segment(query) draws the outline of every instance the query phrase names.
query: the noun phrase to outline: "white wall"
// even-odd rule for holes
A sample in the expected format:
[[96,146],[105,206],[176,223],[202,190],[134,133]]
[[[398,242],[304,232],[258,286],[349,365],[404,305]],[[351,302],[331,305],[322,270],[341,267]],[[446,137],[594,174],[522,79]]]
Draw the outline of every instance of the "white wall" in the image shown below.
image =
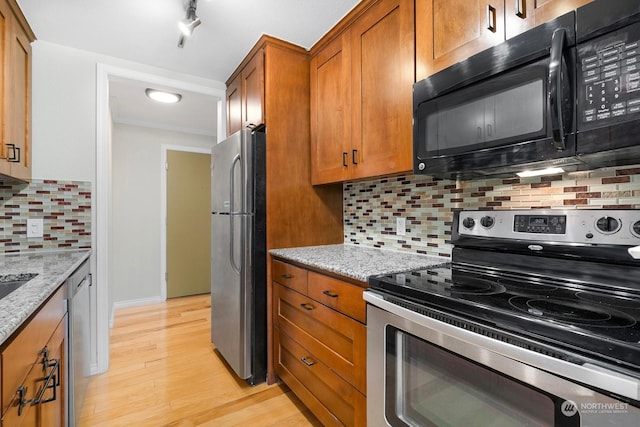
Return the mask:
[[152,300],[160,298],[163,281],[161,277],[161,241],[159,232],[161,228],[161,144],[211,149],[216,140],[210,137],[119,124],[113,126],[112,145],[112,214],[110,243],[112,248],[109,277],[111,282],[110,297],[112,303]]
[[[129,69],[220,90],[224,93],[225,87],[224,83],[169,71],[115,58],[41,41],[32,43],[33,57],[32,84],[32,110],[33,178],[88,181],[95,181],[96,113],[96,66],[100,63]],[[212,112],[212,117],[216,117],[216,112]]]

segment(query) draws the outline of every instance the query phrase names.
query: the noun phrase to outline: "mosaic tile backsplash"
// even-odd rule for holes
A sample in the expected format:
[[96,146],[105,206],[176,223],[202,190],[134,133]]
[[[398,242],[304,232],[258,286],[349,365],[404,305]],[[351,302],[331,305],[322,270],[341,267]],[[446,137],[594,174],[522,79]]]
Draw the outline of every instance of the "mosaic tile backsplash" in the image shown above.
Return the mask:
[[[0,253],[24,252],[41,250],[84,249],[91,249],[91,182],[44,180],[33,180],[30,184],[0,181]],[[43,238],[27,238],[27,218],[43,218]]]
[[[421,254],[450,257],[452,248],[450,243],[453,212],[462,209],[494,210],[503,209],[593,209],[640,208],[640,165],[636,165],[542,177],[505,179],[499,178],[464,181],[439,180],[430,177],[413,175],[389,177],[345,183],[343,187],[344,205],[344,243],[375,247]],[[396,217],[406,217],[406,236],[396,236]]]

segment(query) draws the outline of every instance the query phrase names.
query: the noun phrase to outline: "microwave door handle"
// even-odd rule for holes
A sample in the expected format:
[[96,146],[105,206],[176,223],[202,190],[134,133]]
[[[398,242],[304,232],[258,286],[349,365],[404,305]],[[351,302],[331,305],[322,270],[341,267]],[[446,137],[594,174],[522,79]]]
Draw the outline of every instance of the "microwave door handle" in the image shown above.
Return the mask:
[[553,142],[555,148],[559,151],[565,150],[565,136],[563,120],[563,108],[562,104],[563,96],[563,76],[562,69],[563,53],[566,42],[566,35],[564,29],[558,29],[553,32],[550,53],[550,60],[548,82],[549,83],[548,90],[549,103],[551,111],[551,119]]

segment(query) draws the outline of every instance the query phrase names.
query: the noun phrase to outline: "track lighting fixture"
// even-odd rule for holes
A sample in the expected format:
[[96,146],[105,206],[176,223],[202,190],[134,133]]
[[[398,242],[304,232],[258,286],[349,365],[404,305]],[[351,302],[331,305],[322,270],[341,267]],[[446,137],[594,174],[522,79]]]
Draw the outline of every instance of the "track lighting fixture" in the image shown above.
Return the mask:
[[179,22],[178,26],[179,26],[181,32],[178,43],[178,48],[183,48],[185,42],[187,37],[191,36],[195,28],[201,24],[201,20],[196,14],[197,0],[189,0],[185,19]]

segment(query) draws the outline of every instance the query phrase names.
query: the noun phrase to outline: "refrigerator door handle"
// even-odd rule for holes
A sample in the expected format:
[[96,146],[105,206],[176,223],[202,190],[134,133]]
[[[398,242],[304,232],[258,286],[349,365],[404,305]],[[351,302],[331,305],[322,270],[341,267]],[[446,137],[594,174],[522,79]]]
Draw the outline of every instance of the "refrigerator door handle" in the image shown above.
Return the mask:
[[234,158],[231,164],[230,171],[230,209],[229,213],[230,229],[229,252],[230,263],[233,269],[239,274],[241,268],[236,262],[234,256],[235,249],[234,244],[234,218],[235,214],[234,209],[235,186],[234,184],[235,180],[234,173],[236,165],[240,162],[240,154],[237,154]]

